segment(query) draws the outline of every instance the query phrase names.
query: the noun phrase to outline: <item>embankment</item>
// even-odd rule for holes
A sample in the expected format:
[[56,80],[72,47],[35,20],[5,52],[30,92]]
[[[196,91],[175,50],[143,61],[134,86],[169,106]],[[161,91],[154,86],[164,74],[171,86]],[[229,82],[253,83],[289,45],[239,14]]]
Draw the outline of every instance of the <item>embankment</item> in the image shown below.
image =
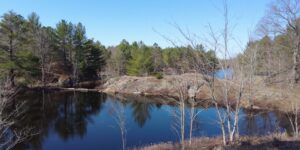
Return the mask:
[[[186,92],[188,97],[194,97],[198,103],[204,101],[211,102],[212,90],[207,79],[211,77],[195,74],[183,74],[181,75],[170,75],[166,76],[162,79],[157,79],[154,77],[140,77],[124,76],[112,78],[108,80],[100,86],[96,87],[98,91],[113,95],[134,95],[150,97],[159,97],[171,99],[178,99],[182,85],[188,90]],[[257,78],[252,89],[251,93],[249,89],[249,85],[245,84],[243,88],[241,105],[246,108],[250,108],[249,100],[251,96],[253,103],[253,109],[274,109],[282,111],[287,111],[291,108],[291,104],[300,99],[297,89],[292,90],[288,90],[283,88],[278,88],[273,86],[269,86],[265,85],[261,79]],[[229,94],[228,97],[230,101],[234,104],[235,100],[239,95],[239,83],[235,83],[234,81],[230,81],[218,79],[215,79],[214,91],[214,95],[220,103],[224,100],[225,82],[227,82]]]

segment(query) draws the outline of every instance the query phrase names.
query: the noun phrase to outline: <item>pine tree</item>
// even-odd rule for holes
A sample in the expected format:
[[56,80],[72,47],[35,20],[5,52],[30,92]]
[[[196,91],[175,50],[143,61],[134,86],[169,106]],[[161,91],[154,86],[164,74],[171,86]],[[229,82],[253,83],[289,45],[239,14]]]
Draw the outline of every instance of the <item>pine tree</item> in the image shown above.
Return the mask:
[[148,47],[144,44],[141,41],[138,48],[138,49],[133,51],[132,54],[132,58],[129,62],[127,66],[127,74],[130,75],[135,76],[148,75],[153,73],[154,71],[154,63],[152,55],[152,49]]
[[98,79],[98,72],[100,72],[105,64],[105,62],[102,49],[104,48],[98,43],[95,44],[92,40],[88,40],[84,45],[84,47],[86,54],[86,62],[83,71],[85,80],[86,79]]
[[23,42],[21,42],[25,40],[24,34],[25,32],[25,20],[21,15],[17,14],[14,12],[10,11],[10,12],[4,14],[0,23],[0,48],[5,50],[4,51],[8,54],[8,58],[2,66],[5,66],[9,71],[10,84],[12,88],[13,87],[15,86],[15,79],[16,73],[15,75],[16,63],[16,51],[20,50],[23,46]]
[[75,28],[74,30],[73,41],[75,53],[73,56],[74,56],[72,64],[73,64],[73,78],[75,81],[75,83],[77,83],[79,79],[78,80],[79,73],[80,75],[80,70],[84,69],[83,68],[84,60],[84,44],[86,41],[87,40],[86,37],[85,32],[86,34],[85,27],[80,23],[73,27]]
[[121,75],[122,75],[126,74],[127,70],[126,66],[132,58],[131,47],[129,43],[125,40],[121,40],[123,41],[117,46],[117,53],[116,60],[117,66],[120,68],[118,68],[120,76]]
[[56,26],[56,33],[58,40],[58,48],[61,50],[62,54],[62,58],[65,66],[67,66],[67,63],[70,62],[71,62],[72,55],[71,51],[72,51],[70,43],[71,45],[72,41],[72,31],[73,27],[71,23],[67,23],[67,21],[65,20],[61,20]]

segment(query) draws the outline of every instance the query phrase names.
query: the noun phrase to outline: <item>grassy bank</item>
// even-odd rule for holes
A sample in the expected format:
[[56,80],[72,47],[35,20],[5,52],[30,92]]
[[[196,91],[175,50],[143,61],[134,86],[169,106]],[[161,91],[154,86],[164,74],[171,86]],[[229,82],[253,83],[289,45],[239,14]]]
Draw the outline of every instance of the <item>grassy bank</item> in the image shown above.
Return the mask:
[[[284,134],[271,134],[273,135],[269,135],[260,137],[240,137],[238,141],[227,146],[223,146],[221,137],[210,138],[206,137],[196,138],[192,139],[192,143],[190,145],[189,141],[186,141],[185,145],[185,149],[190,150],[220,150],[224,149],[245,150],[255,150],[257,149],[262,150],[260,149],[267,150],[295,150],[300,149],[300,140],[296,138],[289,137]],[[180,144],[178,143],[173,143],[169,142],[167,143],[163,143],[155,144],[139,148],[135,148],[134,150],[176,150],[180,149]]]

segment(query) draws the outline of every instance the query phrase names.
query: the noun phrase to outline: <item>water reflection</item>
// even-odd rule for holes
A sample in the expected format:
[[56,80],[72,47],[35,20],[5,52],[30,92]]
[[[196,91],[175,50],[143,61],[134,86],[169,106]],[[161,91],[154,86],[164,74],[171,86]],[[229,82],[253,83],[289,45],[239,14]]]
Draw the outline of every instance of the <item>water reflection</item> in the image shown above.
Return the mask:
[[[77,136],[83,139],[86,133],[88,123],[93,123],[91,116],[99,113],[102,109],[102,105],[106,99],[106,95],[95,93],[45,93],[41,92],[42,94],[28,95],[19,99],[26,100],[26,104],[23,110],[26,114],[19,118],[18,124],[18,128],[22,128],[29,127],[33,128],[40,133],[32,138],[32,140],[28,141],[33,148],[34,149],[42,149],[42,144],[49,134],[49,132],[53,132],[57,133],[62,140],[66,141],[76,136]],[[23,144],[22,147],[26,147]]]
[[141,128],[142,128],[148,119],[151,119],[151,111],[152,109],[155,105],[152,103],[145,101],[147,102],[139,102],[135,101],[131,103],[131,106],[133,110],[133,115],[134,119]]
[[277,114],[274,112],[259,111],[251,110],[244,110],[244,115],[242,119],[242,126],[243,128],[241,129],[245,131],[244,134],[247,135],[255,136],[263,134],[267,134],[278,131],[278,132],[282,132],[283,130],[284,129],[279,126],[279,123],[277,118],[282,114]]
[[[26,95],[18,98],[17,103],[21,101],[27,101],[23,110],[26,114],[17,118],[17,124],[13,130],[20,130],[26,127],[31,127],[36,131],[40,133],[29,140],[19,145],[17,149],[55,149],[59,148],[70,149],[121,149],[124,144],[124,136],[121,131],[122,138],[120,138],[120,130],[111,128],[111,125],[115,125],[114,117],[111,112],[112,108],[118,108],[125,119],[126,143],[128,147],[136,146],[167,141],[178,141],[171,129],[172,119],[169,109],[176,109],[176,106],[162,105],[162,103],[150,101],[142,98],[130,98],[126,100],[122,100],[99,93],[58,92],[45,92],[41,91],[36,93]],[[248,110],[243,110],[241,113],[239,131],[241,135],[256,135],[267,134],[272,132],[290,130],[289,124],[285,116],[275,112],[267,112]],[[193,127],[193,136],[216,136],[221,134],[216,119],[216,112],[214,108],[202,108],[198,107],[196,111],[201,111],[195,120]],[[187,125],[186,135],[188,137],[189,130]],[[188,107],[186,110],[190,111]]]
[[91,94],[87,94],[85,97],[82,95],[78,95],[77,93],[73,93],[73,95],[69,96],[68,97],[65,93],[63,96],[64,97],[63,104],[58,106],[58,114],[56,119],[55,120],[55,131],[59,134],[62,139],[67,140],[71,137],[78,136],[81,138],[83,138],[86,132],[87,128],[86,129],[88,122],[92,121],[90,117],[91,115],[99,113],[102,107],[101,106],[103,102],[103,100],[97,95],[91,96]]

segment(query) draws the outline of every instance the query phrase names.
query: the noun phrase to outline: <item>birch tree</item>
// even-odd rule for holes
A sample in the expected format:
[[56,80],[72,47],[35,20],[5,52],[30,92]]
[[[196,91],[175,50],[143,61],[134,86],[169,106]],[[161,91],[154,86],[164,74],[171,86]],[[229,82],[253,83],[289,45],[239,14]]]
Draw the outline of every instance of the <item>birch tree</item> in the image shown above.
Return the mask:
[[126,148],[126,137],[127,133],[126,124],[126,120],[124,106],[122,106],[120,102],[113,102],[115,103],[111,104],[110,113],[112,116],[118,127],[120,131],[122,144],[122,150],[125,150]]
[[172,113],[172,115],[174,119],[172,126],[174,130],[179,137],[180,138],[181,150],[184,150],[185,148],[185,130],[186,126],[185,122],[186,118],[186,113],[185,104],[188,99],[188,82],[187,82],[182,79],[176,79],[174,82],[174,86],[176,89],[176,90],[178,97],[177,106],[179,106],[178,110],[176,107],[175,109]]
[[[214,32],[211,26],[209,26],[209,33],[210,39],[208,43],[213,50],[222,54],[223,60],[219,62],[219,66],[224,74],[224,80],[220,81],[216,79],[214,74],[210,77],[205,77],[208,86],[210,90],[210,95],[212,102],[215,106],[219,124],[222,132],[223,143],[225,146],[229,142],[231,143],[235,141],[235,138],[239,136],[238,128],[239,122],[240,103],[244,93],[244,82],[243,69],[241,65],[235,64],[232,63],[230,54],[229,50],[229,41],[234,38],[230,38],[229,20],[228,16],[229,16],[228,4],[227,0],[224,0],[223,7],[224,26],[220,34]],[[241,72],[238,77],[237,71]],[[211,66],[215,69],[216,66]],[[232,71],[228,70],[229,67]],[[221,89],[217,91],[216,89]]]

